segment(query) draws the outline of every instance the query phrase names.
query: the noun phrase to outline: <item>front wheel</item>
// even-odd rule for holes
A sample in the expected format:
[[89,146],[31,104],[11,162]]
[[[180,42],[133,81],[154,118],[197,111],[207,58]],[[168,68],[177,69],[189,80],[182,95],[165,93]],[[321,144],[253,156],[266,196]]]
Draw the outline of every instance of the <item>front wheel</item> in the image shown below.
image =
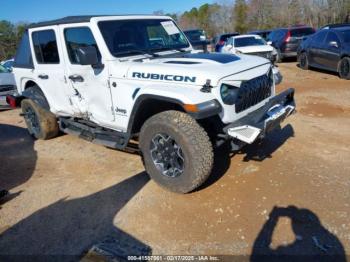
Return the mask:
[[338,71],[340,78],[350,80],[350,58],[348,57],[344,57],[344,59],[343,57],[339,63],[338,70]]
[[214,159],[212,145],[206,132],[192,117],[185,113],[177,111],[166,111],[155,115],[146,121],[141,130],[140,137],[140,146],[146,170],[153,180],[162,186],[171,191],[179,193],[187,193],[192,191],[204,183],[211,173]]
[[298,57],[298,59],[300,68],[305,69],[303,70],[307,70],[309,69],[309,65],[308,58],[306,52],[301,53]]

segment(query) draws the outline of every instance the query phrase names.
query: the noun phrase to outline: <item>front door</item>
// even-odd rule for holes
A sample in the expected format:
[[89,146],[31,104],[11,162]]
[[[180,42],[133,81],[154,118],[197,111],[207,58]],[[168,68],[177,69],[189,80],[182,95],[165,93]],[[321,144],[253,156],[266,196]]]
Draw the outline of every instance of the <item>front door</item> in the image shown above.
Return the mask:
[[325,42],[322,49],[321,50],[321,63],[326,67],[332,70],[336,71],[338,66],[338,61],[339,63],[341,55],[340,57],[341,44],[339,39],[335,33],[333,32],[328,32]]
[[72,27],[61,25],[61,34],[62,38],[65,43],[65,50],[64,50],[66,62],[66,76],[72,89],[74,89],[76,95],[72,98],[73,102],[79,106],[83,117],[102,126],[113,128],[114,115],[113,111],[110,87],[108,81],[108,71],[106,67],[102,67],[97,69],[89,65],[80,65],[79,59],[77,55],[77,49],[80,47],[92,46],[96,48],[101,62],[102,58],[92,33],[88,25],[79,24]]

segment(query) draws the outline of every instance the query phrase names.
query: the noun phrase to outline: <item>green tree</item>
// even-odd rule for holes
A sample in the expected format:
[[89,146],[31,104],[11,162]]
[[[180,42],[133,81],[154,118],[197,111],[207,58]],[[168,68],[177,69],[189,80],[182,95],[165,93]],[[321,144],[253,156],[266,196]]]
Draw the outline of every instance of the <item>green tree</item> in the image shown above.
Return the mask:
[[0,22],[0,61],[11,58],[14,56],[19,42],[27,25],[28,24],[22,23],[20,23],[16,25],[13,24],[8,21],[3,20],[1,21]]
[[246,32],[248,27],[247,22],[247,16],[248,6],[245,0],[236,0],[234,6],[233,13],[234,11],[235,26],[235,30],[240,33],[244,33]]

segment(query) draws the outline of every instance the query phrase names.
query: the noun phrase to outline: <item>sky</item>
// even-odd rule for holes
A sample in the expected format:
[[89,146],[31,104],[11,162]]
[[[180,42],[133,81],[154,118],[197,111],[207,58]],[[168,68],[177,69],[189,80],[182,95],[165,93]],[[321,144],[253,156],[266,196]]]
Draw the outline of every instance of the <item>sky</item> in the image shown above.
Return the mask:
[[87,15],[110,14],[151,14],[155,11],[162,10],[166,13],[177,13],[189,10],[193,7],[198,7],[204,4],[214,2],[210,0],[127,0],[0,0],[0,20],[8,20],[14,23],[21,22],[35,22],[55,19],[71,15]]

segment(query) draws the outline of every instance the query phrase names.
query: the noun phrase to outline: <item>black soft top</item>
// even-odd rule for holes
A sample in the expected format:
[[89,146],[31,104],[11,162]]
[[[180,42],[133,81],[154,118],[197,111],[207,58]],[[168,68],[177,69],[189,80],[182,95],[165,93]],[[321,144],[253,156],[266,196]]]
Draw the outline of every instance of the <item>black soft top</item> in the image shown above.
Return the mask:
[[[73,16],[68,16],[63,18],[47,21],[35,23],[30,24],[27,28],[36,28],[40,27],[56,25],[65,24],[77,23],[90,22],[91,18],[95,17],[99,17],[118,16],[134,16],[133,14],[129,14],[127,15],[93,15]],[[144,16],[156,16],[154,15],[141,15]]]

